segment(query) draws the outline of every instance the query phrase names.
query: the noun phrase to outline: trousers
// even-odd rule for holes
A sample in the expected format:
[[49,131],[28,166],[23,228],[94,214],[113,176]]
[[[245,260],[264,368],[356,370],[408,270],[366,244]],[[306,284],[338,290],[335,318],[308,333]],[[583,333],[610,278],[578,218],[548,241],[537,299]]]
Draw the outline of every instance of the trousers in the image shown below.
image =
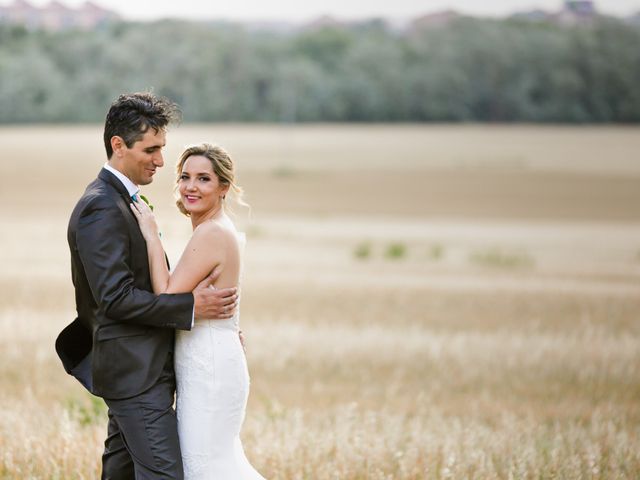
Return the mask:
[[158,381],[149,389],[131,398],[114,400],[104,399],[108,407],[108,431],[102,461],[102,480],[183,480],[183,467],[178,436],[176,416],[173,406],[175,389],[175,376],[173,366],[173,354],[170,352]]

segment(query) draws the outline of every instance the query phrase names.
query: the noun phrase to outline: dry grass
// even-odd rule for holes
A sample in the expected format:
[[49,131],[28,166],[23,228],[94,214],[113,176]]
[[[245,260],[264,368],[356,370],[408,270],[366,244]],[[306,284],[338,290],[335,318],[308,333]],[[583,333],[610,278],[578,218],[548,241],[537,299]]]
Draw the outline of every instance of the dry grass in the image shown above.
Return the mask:
[[[252,391],[243,437],[248,457],[270,479],[439,479],[638,478],[640,470],[640,268],[637,257],[640,246],[640,170],[627,156],[639,148],[637,128],[431,127],[295,127],[183,126],[169,138],[173,156],[184,142],[222,138],[237,155],[255,214],[239,221],[249,234],[242,307],[243,328],[248,336]],[[0,128],[0,139],[15,162],[0,163],[0,172],[8,179],[0,193],[0,406],[0,479],[97,479],[106,423],[103,403],[90,397],[64,373],[53,351],[53,338],[74,315],[65,233],[68,212],[85,184],[100,166],[99,128]],[[172,210],[169,195],[172,174],[166,168],[149,190],[158,211],[169,256],[175,261],[189,233],[188,224]],[[35,135],[40,141],[28,152],[18,152],[18,145]],[[388,258],[390,245],[402,245],[403,254]],[[43,176],[33,179],[24,169],[26,164]],[[366,244],[368,255],[353,254]],[[599,155],[606,147],[609,164]]]

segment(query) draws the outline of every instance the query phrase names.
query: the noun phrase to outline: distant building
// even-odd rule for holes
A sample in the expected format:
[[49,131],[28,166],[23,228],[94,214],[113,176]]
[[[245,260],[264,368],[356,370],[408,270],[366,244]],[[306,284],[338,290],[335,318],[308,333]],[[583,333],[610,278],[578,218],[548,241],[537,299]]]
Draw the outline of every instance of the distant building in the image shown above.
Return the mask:
[[94,3],[88,1],[78,8],[70,8],[56,0],[43,7],[37,7],[24,0],[15,0],[10,6],[0,6],[0,23],[22,25],[31,30],[42,29],[53,31],[57,31],[74,28],[90,30],[120,19],[119,15],[112,11],[104,9]]
[[590,24],[598,15],[596,10],[595,3],[591,0],[565,0],[563,9],[554,17],[559,24],[569,25]]
[[640,27],[640,11],[638,11],[638,12],[631,16],[627,17],[625,21],[630,24],[635,26]]
[[460,14],[452,10],[445,10],[424,15],[417,18],[412,21],[409,27],[410,31],[417,31],[449,26],[448,25],[459,18],[460,18]]
[[594,2],[590,0],[565,0],[564,9],[576,15],[583,16],[593,16],[596,14],[596,10]]
[[538,9],[534,10],[514,13],[510,18],[535,22],[543,22],[547,21],[566,26],[589,24],[593,22],[598,16],[594,1],[590,0],[565,0],[563,6],[560,11],[552,12]]
[[524,20],[532,22],[542,22],[550,20],[553,18],[554,14],[544,10],[536,9],[534,10],[514,13],[509,17],[518,20]]
[[328,15],[324,15],[317,18],[308,23],[304,27],[304,29],[312,31],[325,29],[326,28],[340,28],[348,26],[346,23],[339,20],[334,17]]

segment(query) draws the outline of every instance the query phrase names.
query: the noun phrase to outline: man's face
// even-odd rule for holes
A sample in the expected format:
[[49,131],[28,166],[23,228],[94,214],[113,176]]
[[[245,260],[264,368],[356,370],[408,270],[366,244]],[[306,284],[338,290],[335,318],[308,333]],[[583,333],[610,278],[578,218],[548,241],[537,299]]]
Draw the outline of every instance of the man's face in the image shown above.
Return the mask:
[[162,153],[162,149],[166,144],[166,133],[163,128],[157,132],[152,128],[149,128],[140,141],[135,142],[129,149],[123,141],[120,146],[114,152],[114,156],[117,162],[117,166],[113,165],[117,168],[133,182],[138,185],[146,185],[152,182],[156,169],[162,167],[164,164]]

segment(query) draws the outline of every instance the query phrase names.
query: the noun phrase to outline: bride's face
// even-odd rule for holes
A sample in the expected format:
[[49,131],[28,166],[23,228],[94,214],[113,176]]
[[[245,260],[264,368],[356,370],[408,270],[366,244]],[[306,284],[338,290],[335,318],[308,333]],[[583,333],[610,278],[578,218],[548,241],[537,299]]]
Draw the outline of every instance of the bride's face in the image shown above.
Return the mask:
[[192,214],[205,213],[218,208],[221,201],[221,197],[225,195],[229,187],[221,184],[217,176],[214,172],[210,160],[203,156],[194,155],[188,158],[184,163],[179,181],[179,191],[181,200],[185,209]]

